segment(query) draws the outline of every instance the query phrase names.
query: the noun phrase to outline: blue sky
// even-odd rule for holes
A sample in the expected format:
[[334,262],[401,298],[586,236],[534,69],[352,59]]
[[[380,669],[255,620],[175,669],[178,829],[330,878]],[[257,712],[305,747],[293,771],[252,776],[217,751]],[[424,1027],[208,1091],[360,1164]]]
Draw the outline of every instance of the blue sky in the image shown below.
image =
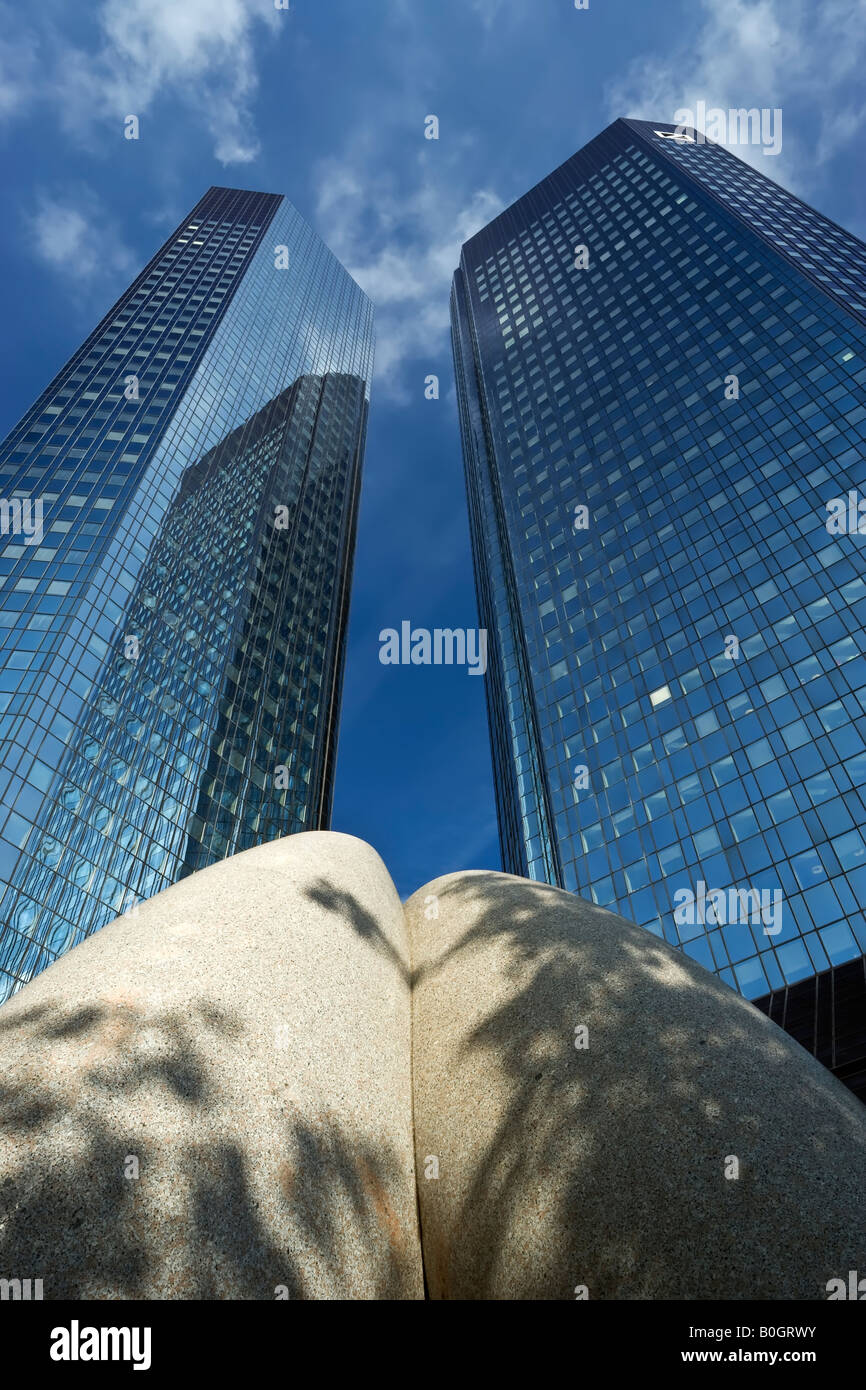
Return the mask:
[[[860,144],[865,116],[866,0],[592,0],[584,12],[570,0],[292,0],[289,12],[266,0],[108,0],[104,4],[42,0],[39,6],[0,5],[0,128],[6,212],[0,228],[6,311],[0,399],[0,436],[6,432],[202,192],[213,183],[286,193],[377,303],[379,342],[357,556],[334,826],[369,840],[381,852],[404,895],[443,871],[499,865],[482,682],[458,668],[380,666],[378,632],[405,619],[424,627],[474,627],[476,615],[448,335],[448,287],[462,241],[620,115],[672,121],[679,107],[782,107],[785,138],[777,159],[747,150],[750,161],[862,238],[866,235],[866,182]],[[141,118],[140,140],[123,140],[123,118],[133,112]],[[424,381],[430,372],[442,379],[440,400],[425,400]],[[424,140],[424,121],[432,113],[440,119],[440,140]]]

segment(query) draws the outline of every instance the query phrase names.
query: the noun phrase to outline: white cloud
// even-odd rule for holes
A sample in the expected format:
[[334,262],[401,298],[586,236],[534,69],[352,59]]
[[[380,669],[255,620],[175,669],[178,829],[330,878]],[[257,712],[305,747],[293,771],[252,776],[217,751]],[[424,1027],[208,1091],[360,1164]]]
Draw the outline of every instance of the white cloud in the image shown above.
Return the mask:
[[[38,62],[38,46],[33,35],[21,34],[0,40],[0,117],[7,117],[27,108],[32,100],[36,89]],[[13,26],[9,22],[9,12],[4,8],[0,14],[0,22],[5,33],[10,33]]]
[[[276,36],[286,15],[255,0],[105,0],[97,15],[97,41],[83,48],[56,29],[36,30],[38,11],[31,11],[29,22],[4,11],[7,32],[13,35],[0,51],[0,65],[8,75],[0,81],[0,114],[19,112],[39,99],[54,103],[63,129],[85,136],[97,122],[115,121],[118,133],[127,114],[145,117],[162,95],[174,96],[190,108],[213,139],[215,157],[224,164],[250,162],[260,151],[252,120],[252,102],[256,89],[255,38],[263,26]],[[37,51],[42,69],[38,88],[31,77]]]
[[38,197],[35,208],[25,219],[30,243],[37,258],[53,271],[64,277],[73,295],[88,302],[94,297],[104,298],[117,293],[138,268],[138,258],[123,244],[117,228],[96,196],[88,188],[77,188],[73,194],[60,196],[43,191]]
[[405,363],[417,358],[427,371],[440,373],[442,389],[447,385],[450,362],[448,345],[450,285],[462,244],[502,210],[502,200],[489,188],[468,190],[460,185],[455,165],[446,162],[435,144],[419,158],[414,183],[407,191],[398,187],[379,151],[371,158],[374,136],[359,137],[345,156],[324,162],[317,171],[317,227],[329,246],[373,301],[376,308],[376,378],[392,400],[409,400]]
[[505,0],[470,0],[471,9],[479,16],[485,28],[492,29],[505,11]]
[[[466,14],[477,19],[488,32],[496,28],[513,29],[515,25],[526,22],[538,23],[538,0],[468,0],[468,9],[465,0],[457,0],[454,16],[449,16],[449,25]],[[424,22],[423,13],[419,14],[420,0],[390,0],[389,18],[399,21],[407,20],[415,24]],[[571,4],[571,0],[555,0],[555,3]]]
[[786,103],[812,117],[812,123],[799,123],[796,142],[789,127],[785,134],[781,159],[766,158],[756,146],[738,145],[735,152],[771,176],[810,181],[825,158],[858,130],[862,101],[853,103],[851,93],[866,57],[866,0],[826,0],[818,7],[810,0],[702,0],[699,10],[687,11],[693,21],[684,28],[681,46],[660,56],[644,56],[632,63],[623,76],[608,87],[609,115],[671,121],[679,108],[694,111],[700,99],[710,108],[781,107],[786,118]]

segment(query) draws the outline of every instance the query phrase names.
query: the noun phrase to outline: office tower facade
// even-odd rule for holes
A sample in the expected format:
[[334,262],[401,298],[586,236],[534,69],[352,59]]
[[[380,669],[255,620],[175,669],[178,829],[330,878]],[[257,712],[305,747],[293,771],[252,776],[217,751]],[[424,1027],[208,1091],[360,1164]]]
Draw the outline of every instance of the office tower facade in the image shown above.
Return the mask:
[[276,836],[329,825],[353,552],[373,353],[372,306],[348,274],[283,196],[211,187],[0,447],[4,530],[0,552],[0,1000],[89,933],[199,867]]
[[866,945],[866,548],[851,519],[866,483],[866,246],[720,146],[671,125],[618,120],[464,245],[452,292],[453,343],[480,619],[489,632],[488,708],[504,868],[559,885],[620,911],[689,953],[752,1000],[861,958]]

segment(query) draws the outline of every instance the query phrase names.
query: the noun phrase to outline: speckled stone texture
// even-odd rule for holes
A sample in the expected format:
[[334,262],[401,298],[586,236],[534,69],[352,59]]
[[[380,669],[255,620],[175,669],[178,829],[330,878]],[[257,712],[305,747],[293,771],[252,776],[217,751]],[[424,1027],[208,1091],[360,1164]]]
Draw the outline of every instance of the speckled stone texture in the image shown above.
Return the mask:
[[107,1299],[423,1298],[412,1145],[408,950],[401,904],[381,859],[362,841],[340,834],[307,833],[257,848],[188,878],[84,942],[40,975],[0,1010],[0,1277],[43,1279],[44,1297]]
[[[406,904],[416,983],[413,1008],[416,1152],[425,1268],[431,1298],[448,1299],[575,1299],[585,1290],[589,1299],[827,1299],[827,1280],[865,1272],[866,1108],[802,1048],[727,986],[648,932],[565,892],[509,876],[482,872],[450,875],[425,886]],[[575,1048],[577,1027],[588,1029],[588,1049]]]

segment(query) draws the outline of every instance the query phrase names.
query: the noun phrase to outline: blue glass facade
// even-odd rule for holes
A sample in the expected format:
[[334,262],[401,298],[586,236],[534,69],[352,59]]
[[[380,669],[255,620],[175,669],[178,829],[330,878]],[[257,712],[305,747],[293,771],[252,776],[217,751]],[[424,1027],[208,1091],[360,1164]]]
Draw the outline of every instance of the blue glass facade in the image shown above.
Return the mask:
[[[328,826],[356,519],[373,353],[372,306],[292,206],[281,196],[211,188],[0,447],[0,495],[8,503],[0,552],[0,1000],[106,921],[197,868],[280,834]],[[12,524],[39,503],[44,514],[40,535]]]
[[866,949],[866,535],[828,529],[828,502],[866,488],[866,247],[720,146],[673,139],[674,126],[619,120],[464,245],[452,293],[453,344],[480,616],[490,635],[488,707],[503,858],[506,870],[562,885],[632,918],[685,950],[751,999],[856,958]]

